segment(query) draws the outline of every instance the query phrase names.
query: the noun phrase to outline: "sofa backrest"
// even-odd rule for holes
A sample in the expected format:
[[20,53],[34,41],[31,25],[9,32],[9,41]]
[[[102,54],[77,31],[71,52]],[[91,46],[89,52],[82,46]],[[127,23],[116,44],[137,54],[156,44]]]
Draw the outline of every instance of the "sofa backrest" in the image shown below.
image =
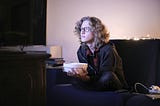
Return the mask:
[[138,41],[132,40],[111,40],[115,45],[120,56],[121,56],[123,63],[124,72],[127,82],[130,87],[134,87],[135,82],[139,82],[143,84],[148,87],[152,85],[160,85],[160,40],[150,39],[148,40],[136,40]]

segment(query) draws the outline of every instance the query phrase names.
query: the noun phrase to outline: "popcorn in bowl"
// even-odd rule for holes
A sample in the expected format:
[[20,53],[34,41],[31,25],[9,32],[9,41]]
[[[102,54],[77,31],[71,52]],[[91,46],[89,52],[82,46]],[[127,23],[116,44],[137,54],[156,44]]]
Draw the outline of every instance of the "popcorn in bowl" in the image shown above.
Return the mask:
[[75,68],[80,69],[87,70],[88,64],[86,63],[63,63],[63,71],[66,72],[73,71],[71,70]]

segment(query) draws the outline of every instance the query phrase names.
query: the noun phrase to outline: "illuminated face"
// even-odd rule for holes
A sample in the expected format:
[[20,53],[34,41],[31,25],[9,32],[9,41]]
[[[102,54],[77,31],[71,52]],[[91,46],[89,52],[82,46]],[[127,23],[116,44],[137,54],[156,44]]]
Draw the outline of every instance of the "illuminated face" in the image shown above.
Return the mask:
[[94,36],[90,25],[89,24],[90,21],[87,20],[83,22],[81,26],[81,31],[80,36],[81,34],[80,38],[81,36],[81,42],[90,43],[92,43],[94,40]]

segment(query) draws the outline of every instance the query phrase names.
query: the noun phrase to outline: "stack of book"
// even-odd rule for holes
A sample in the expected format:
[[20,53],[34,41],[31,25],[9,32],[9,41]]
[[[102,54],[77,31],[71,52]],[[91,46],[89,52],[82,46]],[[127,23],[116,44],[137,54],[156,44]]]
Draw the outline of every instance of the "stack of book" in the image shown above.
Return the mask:
[[54,67],[59,66],[63,66],[63,64],[65,61],[64,62],[63,58],[49,58],[46,62],[47,65]]

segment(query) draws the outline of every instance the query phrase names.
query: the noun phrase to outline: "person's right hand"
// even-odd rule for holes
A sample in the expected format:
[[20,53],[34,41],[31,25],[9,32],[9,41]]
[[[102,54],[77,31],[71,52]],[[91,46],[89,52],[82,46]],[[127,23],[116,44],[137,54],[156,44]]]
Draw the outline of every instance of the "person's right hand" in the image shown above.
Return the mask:
[[79,73],[74,69],[74,68],[72,68],[68,70],[67,73],[68,76],[74,76],[72,77],[77,76],[75,75]]

